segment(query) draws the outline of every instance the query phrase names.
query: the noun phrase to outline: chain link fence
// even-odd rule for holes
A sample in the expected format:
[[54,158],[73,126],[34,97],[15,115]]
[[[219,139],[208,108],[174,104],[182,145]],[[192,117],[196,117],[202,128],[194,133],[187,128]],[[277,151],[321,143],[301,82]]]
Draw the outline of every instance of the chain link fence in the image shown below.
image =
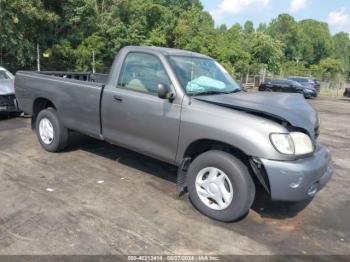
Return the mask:
[[[350,87],[350,82],[345,80],[346,79],[341,79],[330,81],[332,80],[321,80],[320,83],[321,87],[320,91],[321,95],[334,96],[342,96],[346,87]],[[266,74],[268,75],[259,74],[261,75],[247,75],[241,78],[240,80],[243,86],[247,89],[253,90],[257,90],[261,83],[266,82],[264,81],[279,80],[286,79],[290,76],[278,75],[272,75]],[[311,77],[309,76],[304,76],[307,77]]]

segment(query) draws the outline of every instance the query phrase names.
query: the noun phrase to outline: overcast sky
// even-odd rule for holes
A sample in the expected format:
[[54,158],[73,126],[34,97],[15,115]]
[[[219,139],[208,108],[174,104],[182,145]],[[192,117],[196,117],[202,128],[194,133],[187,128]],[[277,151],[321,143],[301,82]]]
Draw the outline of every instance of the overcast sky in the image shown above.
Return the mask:
[[295,17],[298,20],[310,18],[328,22],[332,33],[343,31],[350,33],[350,0],[202,0],[205,9],[211,13],[215,20],[216,24],[226,24],[230,26],[236,22],[243,24],[246,20],[252,20],[256,26],[257,25],[262,22],[267,23],[281,13],[288,13]]

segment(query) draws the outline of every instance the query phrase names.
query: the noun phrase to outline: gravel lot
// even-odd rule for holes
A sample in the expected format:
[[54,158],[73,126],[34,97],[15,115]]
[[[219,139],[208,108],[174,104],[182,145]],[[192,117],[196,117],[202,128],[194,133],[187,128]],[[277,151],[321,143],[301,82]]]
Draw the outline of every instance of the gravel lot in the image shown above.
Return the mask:
[[249,215],[244,219],[235,223],[220,223],[207,218],[194,209],[186,196],[178,197],[175,185],[176,168],[141,155],[102,142],[79,136],[73,137],[70,148],[65,152],[58,154],[47,153],[40,147],[35,134],[30,130],[30,118],[1,118],[0,126],[0,254],[178,254],[350,254],[350,100],[322,97],[310,102],[319,110],[321,118],[321,142],[330,148],[334,160],[335,174],[329,183],[303,211],[297,206],[269,202],[263,194],[259,194]]

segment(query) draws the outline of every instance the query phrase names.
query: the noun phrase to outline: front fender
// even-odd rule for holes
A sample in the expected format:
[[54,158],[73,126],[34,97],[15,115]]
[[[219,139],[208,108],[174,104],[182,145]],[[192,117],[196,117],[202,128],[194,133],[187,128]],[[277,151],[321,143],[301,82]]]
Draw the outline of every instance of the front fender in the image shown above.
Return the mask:
[[275,150],[270,141],[269,137],[270,133],[284,133],[288,132],[283,126],[274,121],[257,116],[241,111],[211,104],[196,100],[193,100],[183,106],[181,117],[180,133],[178,150],[176,160],[177,163],[181,163],[181,161],[184,157],[186,150],[193,142],[204,139],[218,141],[232,146],[244,152],[246,155],[268,159],[279,160],[294,160],[293,156],[289,156],[281,154]]

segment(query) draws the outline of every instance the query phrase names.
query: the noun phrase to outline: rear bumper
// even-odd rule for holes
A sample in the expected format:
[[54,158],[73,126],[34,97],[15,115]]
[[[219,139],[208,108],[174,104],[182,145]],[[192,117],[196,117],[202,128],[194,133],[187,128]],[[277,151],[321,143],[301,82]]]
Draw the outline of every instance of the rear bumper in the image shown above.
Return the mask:
[[305,159],[301,159],[294,161],[277,161],[264,159],[260,159],[263,164],[269,179],[272,200],[285,201],[291,201],[295,202],[305,200],[314,197],[315,194],[323,188],[330,179],[333,172],[333,168],[331,162],[331,157],[328,149],[321,145],[318,145],[316,151],[313,156]]

